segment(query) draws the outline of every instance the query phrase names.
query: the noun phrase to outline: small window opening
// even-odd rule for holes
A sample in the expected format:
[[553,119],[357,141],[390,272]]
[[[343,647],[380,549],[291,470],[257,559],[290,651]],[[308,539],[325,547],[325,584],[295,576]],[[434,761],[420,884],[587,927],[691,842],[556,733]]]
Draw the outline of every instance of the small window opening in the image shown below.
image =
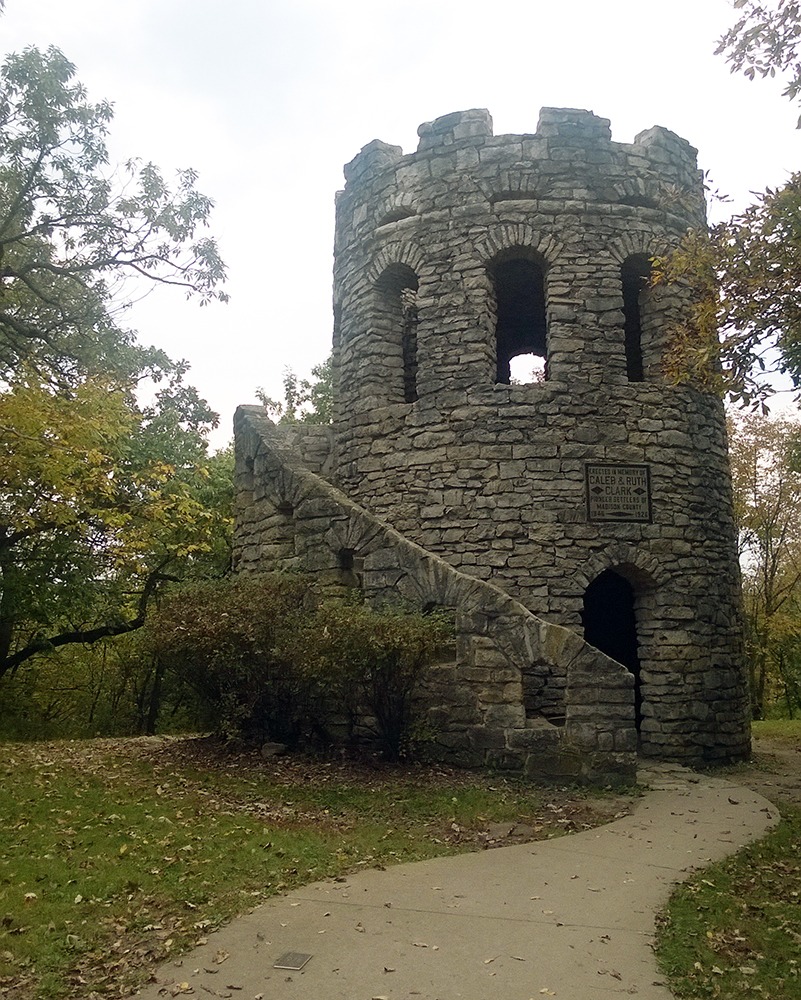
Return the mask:
[[584,596],[582,619],[585,641],[624,666],[635,676],[635,714],[638,732],[642,721],[639,647],[635,608],[635,594],[631,583],[613,570],[607,569],[589,584]]
[[402,207],[398,207],[389,211],[382,217],[378,223],[378,227],[387,225],[410,218],[414,218],[416,214],[414,210]]
[[565,725],[564,693],[559,684],[555,684],[550,667],[544,661],[535,661],[522,667],[521,674],[523,701],[527,719],[541,719],[555,726],[561,727]]
[[337,563],[340,574],[341,581],[346,587],[361,588],[363,566],[363,561],[352,548],[341,548],[337,554]]
[[644,312],[649,291],[649,282],[651,274],[650,260],[645,255],[635,255],[623,262],[621,269],[621,278],[623,295],[624,332],[627,375],[630,382],[642,382],[644,378],[643,353],[642,346]]
[[293,505],[287,502],[283,502],[278,503],[276,507],[276,512],[280,514],[285,516],[290,517],[294,515],[294,509]]
[[527,257],[512,257],[499,260],[492,268],[496,305],[497,366],[496,382],[509,385],[512,379],[511,360],[522,355],[534,355],[541,359],[544,379],[547,377],[546,364],[547,347],[544,272],[539,262]]
[[620,204],[633,207],[638,207],[652,209],[658,208],[658,204],[655,199],[642,194],[622,195],[618,200]]

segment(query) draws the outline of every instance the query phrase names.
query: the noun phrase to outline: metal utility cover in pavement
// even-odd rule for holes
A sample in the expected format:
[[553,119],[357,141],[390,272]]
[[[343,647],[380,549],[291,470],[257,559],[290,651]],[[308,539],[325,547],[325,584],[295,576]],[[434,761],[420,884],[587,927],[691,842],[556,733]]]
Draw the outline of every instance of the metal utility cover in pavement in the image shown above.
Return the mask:
[[297,971],[301,970],[313,955],[309,954],[294,952],[287,952],[278,958],[272,968],[286,970]]

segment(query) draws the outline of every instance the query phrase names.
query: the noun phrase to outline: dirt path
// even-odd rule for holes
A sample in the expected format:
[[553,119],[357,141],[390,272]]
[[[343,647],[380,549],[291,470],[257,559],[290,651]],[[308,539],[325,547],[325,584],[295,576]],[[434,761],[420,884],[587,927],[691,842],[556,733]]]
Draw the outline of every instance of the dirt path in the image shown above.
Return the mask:
[[771,801],[780,803],[785,800],[801,806],[801,736],[794,742],[789,742],[785,739],[778,741],[762,736],[755,736],[753,740],[753,756],[750,762],[733,770],[730,774],[744,785],[752,789]]

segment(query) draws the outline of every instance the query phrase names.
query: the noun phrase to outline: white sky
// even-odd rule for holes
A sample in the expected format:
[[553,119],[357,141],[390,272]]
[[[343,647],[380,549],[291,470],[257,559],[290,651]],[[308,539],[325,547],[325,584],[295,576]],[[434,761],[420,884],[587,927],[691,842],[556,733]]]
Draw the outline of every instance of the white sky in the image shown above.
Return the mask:
[[134,155],[157,163],[166,172],[191,165],[201,173],[198,188],[216,201],[212,228],[229,268],[231,304],[199,308],[176,291],[161,290],[134,307],[129,320],[142,339],[192,363],[189,378],[222,416],[216,444],[226,443],[236,404],[254,402],[257,385],[279,397],[282,370],[289,365],[302,375],[328,355],[331,336],[331,282],[334,193],[343,185],[342,166],[375,137],[414,151],[418,124],[452,111],[485,106],[493,115],[496,134],[535,131],[540,106],[587,108],[611,120],[614,140],[626,142],[653,124],[671,128],[699,149],[699,166],[710,171],[716,186],[744,206],[750,191],[781,183],[799,164],[798,109],[782,98],[780,81],[747,82],[713,54],[716,40],[736,18],[730,0],[560,0],[226,0],[8,0],[0,25],[0,53],[55,43],[75,65],[92,98],[114,101],[111,155],[120,162]]

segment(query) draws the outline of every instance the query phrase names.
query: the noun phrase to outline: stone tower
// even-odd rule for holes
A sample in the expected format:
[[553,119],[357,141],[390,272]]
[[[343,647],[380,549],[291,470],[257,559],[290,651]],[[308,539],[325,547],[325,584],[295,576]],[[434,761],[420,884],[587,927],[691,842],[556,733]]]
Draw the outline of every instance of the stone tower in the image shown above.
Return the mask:
[[633,753],[690,761],[738,759],[748,752],[747,691],[740,644],[737,563],[723,409],[717,398],[665,381],[662,358],[684,308],[680,290],[649,287],[650,259],[673,247],[688,227],[704,224],[703,190],[692,146],[664,128],[651,128],[630,144],[612,143],[608,121],[585,111],[543,108],[536,134],[495,136],[486,110],[461,111],[422,125],[415,154],[374,140],[345,168],[346,186],[337,199],[334,296],[335,417],[331,428],[273,428],[257,407],[241,408],[237,422],[239,508],[236,559],[241,572],[284,566],[313,572],[323,581],[359,586],[373,602],[400,596],[421,605],[454,607],[459,634],[456,662],[430,686],[429,719],[439,729],[443,756],[541,773],[604,772]]

